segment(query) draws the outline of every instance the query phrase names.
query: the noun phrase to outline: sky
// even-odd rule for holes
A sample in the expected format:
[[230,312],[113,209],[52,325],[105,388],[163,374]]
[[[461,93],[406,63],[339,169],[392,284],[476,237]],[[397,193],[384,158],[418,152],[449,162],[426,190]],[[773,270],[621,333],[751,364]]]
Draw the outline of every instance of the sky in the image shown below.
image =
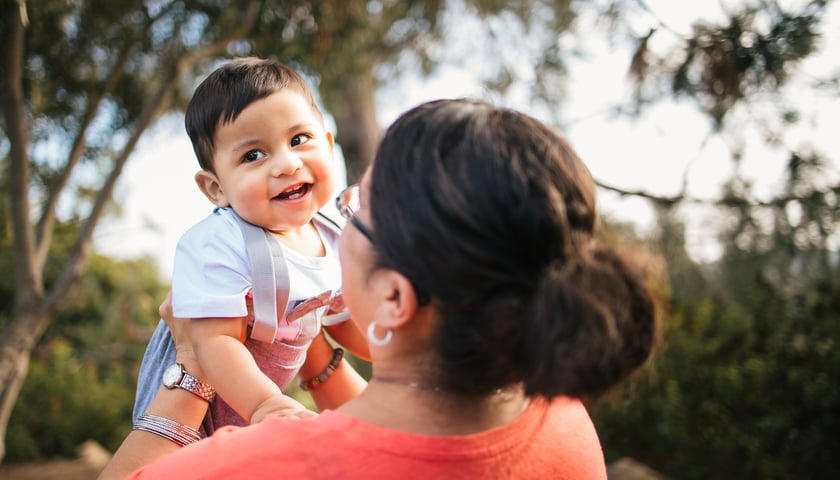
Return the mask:
[[[594,53],[568,61],[570,82],[564,107],[564,135],[599,181],[629,190],[642,189],[661,196],[677,194],[686,178],[688,194],[696,198],[717,198],[721,183],[734,173],[728,145],[720,138],[709,137],[710,123],[692,104],[664,100],[639,119],[613,118],[607,113],[612,106],[627,99],[630,92],[626,74],[630,55],[629,46],[607,45],[600,34],[587,39],[586,45],[571,45]],[[183,126],[183,114],[166,116],[145,134],[122,175],[114,197],[123,210],[120,219],[103,222],[95,234],[96,249],[104,254],[125,259],[148,254],[156,261],[164,278],[170,278],[175,245],[186,229],[209,214],[213,208],[192,181],[198,165]],[[401,112],[428,99],[483,95],[472,73],[479,65],[471,65],[469,60],[452,59],[432,77],[406,76],[393,81],[377,95],[379,123],[385,128]],[[835,182],[840,173],[840,161],[834,152],[840,151],[836,128],[840,101],[835,97],[801,97],[795,100],[814,116],[810,121],[790,130],[788,142],[794,145],[809,140],[833,157]],[[742,175],[756,182],[758,195],[770,195],[788,158],[766,147],[760,132],[743,131],[748,153],[740,167]],[[650,12],[676,32],[687,34],[696,20],[714,21],[721,19],[727,2],[714,1],[676,2],[669,0],[646,0]],[[712,261],[721,252],[713,236],[718,219],[711,211],[695,206],[685,206],[681,212],[687,221],[688,251],[698,261]],[[599,190],[600,211],[613,218],[635,223],[641,232],[654,227],[653,213],[647,201]],[[811,78],[837,71],[840,45],[840,9],[835,1],[824,23],[824,53],[809,60],[801,69]],[[500,103],[533,114],[526,99],[527,80]],[[669,49],[674,35],[656,34],[651,49]],[[642,33],[657,19],[650,15],[642,15],[636,27]],[[460,23],[454,31],[465,37],[472,34],[468,24]],[[773,108],[759,103],[752,109]],[[527,51],[516,51],[527,61]],[[781,4],[801,4],[793,0]]]

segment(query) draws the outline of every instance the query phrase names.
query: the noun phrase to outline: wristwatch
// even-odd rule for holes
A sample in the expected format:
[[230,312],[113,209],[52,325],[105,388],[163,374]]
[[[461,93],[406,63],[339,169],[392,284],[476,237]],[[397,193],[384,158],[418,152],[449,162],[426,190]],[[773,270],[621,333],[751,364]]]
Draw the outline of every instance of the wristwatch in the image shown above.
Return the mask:
[[163,386],[169,389],[181,388],[192,393],[209,402],[212,402],[216,395],[215,389],[211,386],[203,382],[186,372],[182,364],[177,362],[167,367],[163,374],[162,379]]

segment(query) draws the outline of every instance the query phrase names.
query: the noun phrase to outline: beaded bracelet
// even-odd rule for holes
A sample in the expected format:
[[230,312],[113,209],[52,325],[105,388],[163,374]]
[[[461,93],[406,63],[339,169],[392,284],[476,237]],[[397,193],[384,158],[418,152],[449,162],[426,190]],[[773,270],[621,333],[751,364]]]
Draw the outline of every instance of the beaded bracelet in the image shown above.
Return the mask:
[[188,426],[166,418],[148,414],[144,414],[139,416],[133,426],[133,430],[140,430],[155,434],[173,442],[182,447],[200,440],[205,437],[197,430]]
[[335,348],[333,356],[330,362],[324,370],[320,374],[313,378],[308,380],[301,380],[299,385],[302,390],[308,391],[316,388],[328,380],[338,367],[344,355],[344,350],[341,348]]

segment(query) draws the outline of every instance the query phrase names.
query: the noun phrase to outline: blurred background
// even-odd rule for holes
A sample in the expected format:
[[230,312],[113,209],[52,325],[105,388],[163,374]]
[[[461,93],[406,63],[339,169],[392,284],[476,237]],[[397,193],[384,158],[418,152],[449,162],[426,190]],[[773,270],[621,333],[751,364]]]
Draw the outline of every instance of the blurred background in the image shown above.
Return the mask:
[[403,110],[432,98],[473,97],[522,110],[558,128],[589,166],[599,186],[603,241],[632,241],[656,251],[668,281],[659,287],[669,309],[666,343],[653,364],[637,378],[590,406],[614,479],[628,463],[647,465],[649,475],[673,478],[835,478],[840,469],[840,321],[840,137],[840,9],[836,1],[774,0],[553,0],[337,1],[225,0],[0,0],[2,131],[0,138],[0,260],[6,273],[0,281],[0,474],[17,464],[76,458],[88,439],[112,452],[129,430],[137,369],[168,284],[176,241],[188,227],[211,212],[191,179],[198,166],[183,127],[183,109],[196,85],[219,64],[235,56],[272,57],[295,67],[312,82],[336,138],[347,183],[355,182],[371,160],[383,129]]

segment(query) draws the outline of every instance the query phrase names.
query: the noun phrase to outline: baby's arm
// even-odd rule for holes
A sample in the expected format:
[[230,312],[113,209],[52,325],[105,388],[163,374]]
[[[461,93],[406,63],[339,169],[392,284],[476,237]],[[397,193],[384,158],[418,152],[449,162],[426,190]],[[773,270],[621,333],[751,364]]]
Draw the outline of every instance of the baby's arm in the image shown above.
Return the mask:
[[208,383],[214,387],[219,395],[238,413],[252,423],[257,423],[270,414],[302,417],[315,415],[298,402],[282,393],[279,387],[274,383],[260,370],[251,354],[244,345],[246,318],[202,318],[193,320],[191,325],[193,346],[197,360],[205,374]]
[[[317,407],[321,411],[328,409],[335,409],[359,395],[365,388],[366,382],[344,358],[335,370],[325,381],[309,391]],[[306,360],[299,373],[301,379],[311,379],[322,373],[330,363],[333,357],[333,348],[321,331],[313,340],[307,352]]]

